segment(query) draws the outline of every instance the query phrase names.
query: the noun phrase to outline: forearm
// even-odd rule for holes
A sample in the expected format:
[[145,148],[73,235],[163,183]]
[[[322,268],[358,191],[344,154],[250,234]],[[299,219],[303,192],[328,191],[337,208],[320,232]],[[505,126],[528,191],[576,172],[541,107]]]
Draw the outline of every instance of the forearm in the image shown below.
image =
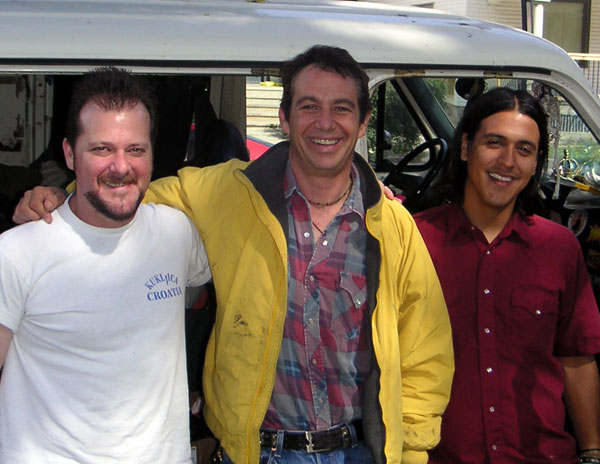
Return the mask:
[[594,357],[564,357],[560,359],[565,375],[565,389],[564,396],[567,409],[575,434],[579,450],[600,448],[600,379],[596,362]]

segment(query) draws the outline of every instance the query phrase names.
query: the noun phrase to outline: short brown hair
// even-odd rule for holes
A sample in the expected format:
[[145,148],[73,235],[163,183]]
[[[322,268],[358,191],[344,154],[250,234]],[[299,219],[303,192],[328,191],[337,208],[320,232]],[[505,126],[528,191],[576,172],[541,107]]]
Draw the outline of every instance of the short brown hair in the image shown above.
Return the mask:
[[92,101],[102,108],[109,110],[117,110],[133,107],[140,103],[144,105],[150,115],[150,133],[151,143],[155,142],[157,127],[157,100],[153,86],[144,77],[136,76],[124,69],[113,67],[101,67],[88,72],[74,85],[71,100],[66,119],[65,136],[69,144],[73,147],[81,131],[79,116],[82,109],[85,104]]
[[337,47],[321,45],[316,45],[283,64],[281,71],[281,75],[283,87],[283,94],[280,105],[285,117],[289,119],[293,93],[294,80],[301,71],[308,66],[313,65],[323,70],[333,72],[345,77],[349,77],[355,80],[358,90],[359,116],[362,123],[371,109],[368,87],[369,80],[367,75],[357,61],[351,56],[347,50]]

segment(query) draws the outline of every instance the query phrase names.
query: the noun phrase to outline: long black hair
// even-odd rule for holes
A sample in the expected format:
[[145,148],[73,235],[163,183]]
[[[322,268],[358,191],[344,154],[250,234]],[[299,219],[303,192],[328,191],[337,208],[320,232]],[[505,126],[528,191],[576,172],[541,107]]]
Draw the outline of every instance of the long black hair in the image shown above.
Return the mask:
[[517,197],[515,208],[523,211],[526,215],[530,215],[539,210],[542,205],[542,199],[539,193],[539,187],[547,162],[549,143],[546,113],[537,99],[526,91],[522,90],[515,90],[505,87],[498,87],[482,94],[469,101],[465,109],[462,117],[456,128],[453,140],[450,161],[446,173],[443,189],[444,194],[450,201],[462,203],[467,172],[466,162],[461,159],[461,153],[463,134],[466,134],[468,144],[472,142],[484,119],[494,114],[504,111],[516,111],[533,119],[538,127],[540,138],[538,147],[536,171],[525,188]]

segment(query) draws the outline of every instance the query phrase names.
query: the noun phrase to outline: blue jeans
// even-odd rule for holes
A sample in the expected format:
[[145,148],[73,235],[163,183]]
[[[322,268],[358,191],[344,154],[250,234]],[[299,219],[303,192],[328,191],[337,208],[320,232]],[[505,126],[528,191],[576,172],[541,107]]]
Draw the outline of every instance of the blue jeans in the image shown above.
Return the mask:
[[[373,460],[370,451],[364,442],[359,442],[356,446],[344,448],[329,452],[313,453],[309,453],[303,450],[282,450],[280,457],[275,455],[276,451],[269,448],[261,448],[259,464],[264,464],[368,464],[372,464]],[[234,462],[229,458],[224,450],[222,450],[223,458],[221,463],[230,464]]]

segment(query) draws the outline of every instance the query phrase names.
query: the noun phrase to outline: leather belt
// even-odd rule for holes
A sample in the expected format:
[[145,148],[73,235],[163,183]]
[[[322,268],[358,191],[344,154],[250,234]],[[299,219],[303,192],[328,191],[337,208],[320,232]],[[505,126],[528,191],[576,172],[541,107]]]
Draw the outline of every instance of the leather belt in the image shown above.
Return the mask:
[[[283,441],[283,449],[298,450],[304,450],[309,453],[326,452],[352,446],[353,442],[350,427],[354,427],[357,441],[363,440],[364,436],[361,421],[357,421],[350,424],[344,424],[329,429],[313,431],[285,431]],[[277,446],[277,432],[260,430],[260,446],[275,449]]]

